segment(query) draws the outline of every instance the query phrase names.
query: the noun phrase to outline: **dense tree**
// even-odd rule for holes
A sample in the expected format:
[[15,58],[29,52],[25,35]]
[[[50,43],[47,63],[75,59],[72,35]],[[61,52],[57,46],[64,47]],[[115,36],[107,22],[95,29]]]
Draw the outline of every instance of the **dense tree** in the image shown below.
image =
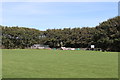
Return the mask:
[[120,16],[117,17],[113,18],[108,20],[101,23],[100,24],[100,25],[96,27],[97,31],[97,32],[94,36],[94,42],[96,42],[97,47],[99,47],[106,50],[113,51],[120,51],[119,47],[120,49]]
[[24,48],[29,47],[34,44],[39,43],[39,37],[41,32],[39,30],[26,28],[20,27],[9,27],[3,26],[2,29],[2,44],[3,44],[5,48]]
[[2,31],[2,45],[6,48],[24,48],[29,47],[34,44],[43,44],[48,45],[53,48],[58,48],[62,46],[68,47],[83,48],[90,47],[91,44],[93,44],[98,48],[100,48],[104,50],[111,51],[120,51],[120,20],[120,16],[118,16],[111,19],[108,19],[108,20],[101,23],[98,26],[90,28],[91,27],[74,28],[55,29],[49,29],[45,31],[41,31],[34,29],[27,28],[21,27],[14,27],[0,26]]

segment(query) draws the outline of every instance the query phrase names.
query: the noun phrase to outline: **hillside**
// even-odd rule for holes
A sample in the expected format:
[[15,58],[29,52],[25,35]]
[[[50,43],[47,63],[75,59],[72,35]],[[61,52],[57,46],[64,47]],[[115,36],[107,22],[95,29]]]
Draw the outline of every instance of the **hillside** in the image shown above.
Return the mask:
[[7,48],[24,48],[32,46],[34,44],[44,44],[48,45],[53,48],[58,48],[62,46],[68,47],[83,48],[89,47],[92,43],[93,44],[98,48],[102,48],[103,50],[110,51],[120,51],[119,49],[120,47],[120,16],[118,16],[113,18],[112,18],[99,24],[98,26],[90,28],[90,27],[77,28],[73,28],[55,29],[49,29],[45,31],[41,31],[34,29],[27,28],[23,27],[14,27],[0,26],[2,30],[2,47]]

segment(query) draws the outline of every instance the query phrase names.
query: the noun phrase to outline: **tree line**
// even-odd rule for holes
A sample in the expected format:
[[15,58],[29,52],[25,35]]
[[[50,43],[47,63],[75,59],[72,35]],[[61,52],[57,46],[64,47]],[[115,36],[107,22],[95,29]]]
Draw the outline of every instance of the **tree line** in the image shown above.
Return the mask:
[[48,45],[52,48],[58,48],[62,46],[66,47],[83,48],[87,48],[91,46],[89,45],[95,45],[96,48],[100,48],[107,51],[120,51],[120,16],[119,16],[112,18],[99,24],[99,25],[95,27],[91,27],[73,28],[55,29],[48,29],[45,31],[41,31],[36,29],[21,27],[16,26],[16,27],[0,26],[2,28],[0,28],[2,32],[2,47],[10,49],[18,48],[22,48],[23,49],[32,46],[34,44],[41,44]]

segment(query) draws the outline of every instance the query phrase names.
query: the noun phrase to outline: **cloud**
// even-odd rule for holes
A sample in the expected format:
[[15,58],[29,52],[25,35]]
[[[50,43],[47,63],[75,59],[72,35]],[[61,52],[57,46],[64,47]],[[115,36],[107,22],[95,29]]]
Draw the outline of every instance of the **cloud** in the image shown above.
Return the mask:
[[27,3],[23,2],[24,3],[19,2],[21,3],[16,2],[18,3],[4,3],[3,6],[4,11],[2,12],[7,13],[13,14],[14,13],[16,15],[39,15],[37,14],[44,15],[42,14],[46,15],[44,14],[49,14],[52,13],[48,10],[43,9],[45,8],[41,8],[44,6],[39,7],[33,3],[29,3],[29,2]]
[[[17,16],[29,16],[33,17],[30,15],[35,15],[33,16],[37,15],[39,16],[42,15],[52,15],[59,14],[63,14],[67,13],[68,10],[67,9],[65,5],[64,6],[60,5],[62,4],[56,5],[56,3],[44,3],[30,2],[7,2],[3,3],[3,12],[5,16],[6,14],[10,16],[10,15],[14,16],[12,15]],[[63,9],[60,8],[63,7]]]

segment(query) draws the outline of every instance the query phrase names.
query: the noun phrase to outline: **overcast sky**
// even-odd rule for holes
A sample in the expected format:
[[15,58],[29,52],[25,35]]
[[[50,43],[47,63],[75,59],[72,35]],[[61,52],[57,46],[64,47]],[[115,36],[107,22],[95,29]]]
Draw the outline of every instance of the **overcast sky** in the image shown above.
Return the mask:
[[41,30],[52,29],[57,28],[55,29],[62,28],[66,28],[83,27],[94,27],[100,23],[101,22],[106,20],[110,18],[112,18],[118,15],[118,3],[116,2],[4,2],[2,5],[2,10],[3,16],[2,14],[3,20],[1,21],[3,21],[2,25],[13,26],[19,26],[24,27],[35,28]]

